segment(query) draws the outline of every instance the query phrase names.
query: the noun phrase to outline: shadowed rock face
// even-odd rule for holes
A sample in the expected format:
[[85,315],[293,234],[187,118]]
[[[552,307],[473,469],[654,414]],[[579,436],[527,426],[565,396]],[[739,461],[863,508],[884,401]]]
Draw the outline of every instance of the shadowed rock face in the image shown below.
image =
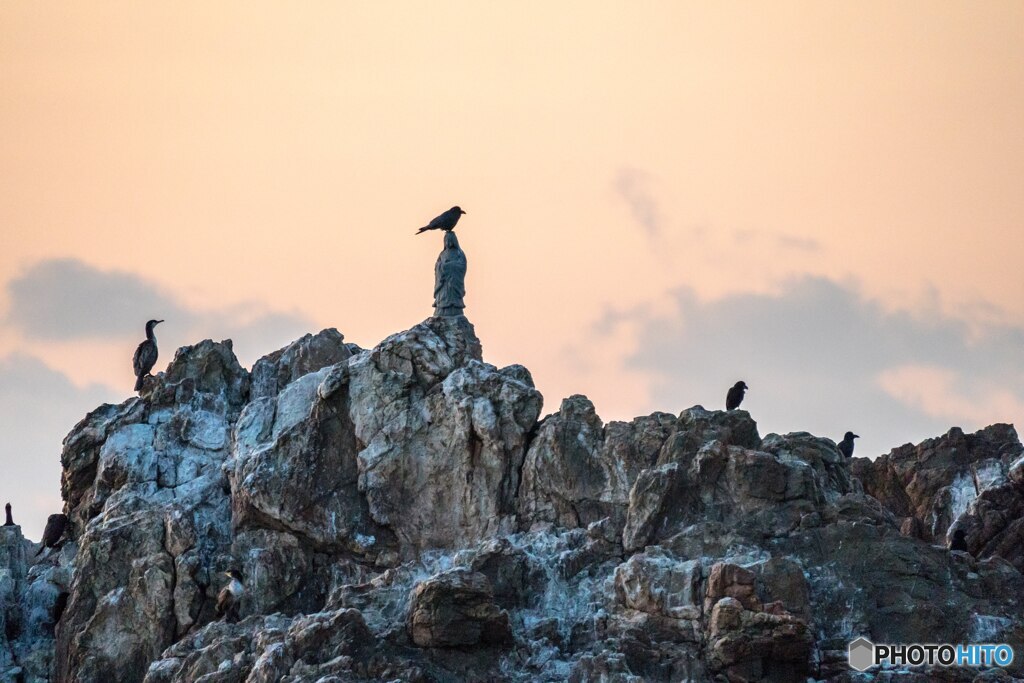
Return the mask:
[[[468,320],[454,316],[428,320],[365,351],[347,343],[335,329],[307,336],[257,362],[250,374],[237,363],[229,342],[186,346],[138,398],[92,411],[65,440],[62,487],[72,540],[30,565],[33,548],[15,527],[0,530],[0,680],[105,682],[266,681],[853,681],[845,660],[847,643],[862,634],[875,642],[1008,642],[1024,653],[1024,618],[1020,612],[1024,461],[1013,427],[998,424],[974,435],[951,433],[875,461],[845,461],[832,441],[804,433],[760,436],[748,412],[690,409],[605,424],[585,396],[571,396],[540,422],[541,399],[526,368],[489,366]],[[240,569],[246,581],[239,622],[215,621],[214,603],[228,567]],[[901,671],[902,680],[973,681],[977,671]],[[965,529],[971,555],[930,544],[952,526]],[[55,630],[53,615],[63,591],[70,597]]]
[[[905,533],[926,540],[945,543],[947,532],[957,519],[966,513],[983,494],[988,502],[998,496],[1002,501],[995,507],[1005,508],[1005,521],[990,520],[988,525],[972,523],[969,545],[974,553],[993,554],[997,546],[1009,544],[994,539],[1008,530],[1013,538],[1019,538],[1019,530],[1012,529],[1012,507],[1020,504],[1019,482],[1008,479],[1011,467],[1024,453],[1016,432],[1012,425],[996,424],[972,434],[965,434],[956,427],[940,438],[930,439],[916,446],[906,444],[873,461],[855,457],[850,470],[862,481],[865,492],[875,497],[899,518]],[[996,486],[1005,486],[1003,494],[985,492]],[[1018,568],[1024,568],[1019,553],[1015,560]],[[981,502],[983,509],[991,503]],[[1005,552],[1000,554],[1007,559],[1011,559]]]

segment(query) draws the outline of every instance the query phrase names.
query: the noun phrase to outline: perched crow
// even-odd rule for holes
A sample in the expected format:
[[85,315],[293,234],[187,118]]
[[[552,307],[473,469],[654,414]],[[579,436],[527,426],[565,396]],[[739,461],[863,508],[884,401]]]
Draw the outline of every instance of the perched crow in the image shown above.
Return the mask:
[[845,458],[850,458],[853,456],[854,448],[854,439],[861,438],[850,431],[846,432],[842,441],[838,443],[838,448]]
[[727,394],[726,405],[726,410],[732,410],[739,407],[744,398],[745,392],[748,388],[744,381],[737,381],[734,386],[730,388]]
[[5,506],[6,516],[6,520],[4,526],[15,526],[12,515],[12,505],[8,502]]
[[441,229],[447,232],[453,230],[458,222],[462,214],[467,213],[458,206],[453,207],[431,220],[429,224],[419,229],[416,234],[419,234],[425,231]]
[[143,387],[145,377],[149,375],[158,358],[158,351],[156,338],[153,330],[156,325],[163,322],[163,320],[149,320],[146,324],[146,339],[138,346],[133,359],[133,367],[137,380],[135,386],[135,391],[140,391]]
[[41,546],[36,556],[42,553],[44,549],[56,547],[63,536],[67,526],[68,516],[59,513],[50,515],[46,524],[41,542]]
[[966,542],[965,533],[962,529],[956,529],[954,532],[949,544],[949,550],[954,551],[969,552]]

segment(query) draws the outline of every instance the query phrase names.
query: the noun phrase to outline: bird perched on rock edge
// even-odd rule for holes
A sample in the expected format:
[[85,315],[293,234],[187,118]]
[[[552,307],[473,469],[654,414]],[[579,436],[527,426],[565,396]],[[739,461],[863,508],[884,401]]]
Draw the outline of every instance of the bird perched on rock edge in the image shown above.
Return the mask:
[[838,449],[845,458],[850,458],[853,456],[854,448],[854,439],[859,438],[859,436],[850,431],[846,432],[842,441],[837,444]]
[[63,536],[67,526],[68,518],[65,514],[59,513],[49,516],[44,530],[39,551],[37,551],[36,556],[40,554],[47,548],[51,548],[56,547]]
[[726,406],[726,410],[732,410],[738,408],[745,396],[745,392],[748,388],[744,381],[737,381],[733,387],[731,387],[727,393]]
[[12,515],[12,507],[9,502],[5,504],[6,520],[4,526],[15,526]]
[[420,228],[416,234],[419,234],[425,231],[439,229],[448,232],[453,230],[458,222],[462,214],[467,213],[458,206],[453,206],[452,208],[439,215],[430,221],[428,225]]
[[236,621],[238,617],[241,599],[244,592],[244,586],[242,582],[242,575],[238,570],[230,569],[224,573],[231,581],[219,592],[216,605],[216,612],[219,618],[231,621]]
[[133,358],[133,367],[136,378],[135,391],[140,391],[143,387],[144,380],[149,374],[156,362],[158,357],[157,341],[154,332],[155,326],[164,320],[149,320],[146,324],[146,340],[139,344]]

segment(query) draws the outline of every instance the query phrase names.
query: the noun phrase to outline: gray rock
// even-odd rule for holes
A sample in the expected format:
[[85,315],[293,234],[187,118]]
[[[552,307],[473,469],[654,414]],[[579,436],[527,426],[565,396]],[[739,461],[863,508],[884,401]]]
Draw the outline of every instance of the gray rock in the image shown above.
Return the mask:
[[490,583],[485,575],[463,569],[456,569],[430,578],[417,586],[412,592],[408,628],[411,641],[419,647],[465,647],[479,644],[510,645],[513,641],[507,613],[496,606]]

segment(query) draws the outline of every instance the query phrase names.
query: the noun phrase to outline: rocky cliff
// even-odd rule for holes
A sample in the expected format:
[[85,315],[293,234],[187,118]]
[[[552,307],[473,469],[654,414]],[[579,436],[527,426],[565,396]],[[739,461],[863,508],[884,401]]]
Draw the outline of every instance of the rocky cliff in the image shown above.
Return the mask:
[[[846,643],[861,634],[877,642],[1007,642],[1024,654],[1022,515],[1024,511],[1024,451],[1012,427],[1000,424],[970,436],[958,431],[875,460],[845,461],[831,440],[804,433],[762,436],[746,411],[718,412],[695,408],[605,424],[584,396],[566,398],[557,411],[541,419],[542,399],[525,367],[487,365],[471,324],[461,318],[432,318],[365,351],[346,342],[335,329],[307,336],[243,369],[226,341],[184,347],[138,398],[96,409],[64,441],[62,487],[71,540],[35,559],[17,527],[0,529],[0,679],[25,682],[516,681],[869,681],[846,667]],[[238,621],[217,620],[214,605],[227,568],[241,569],[246,588]],[[1011,680],[1012,671],[886,671],[877,680]],[[951,526],[965,529],[971,553],[948,552],[943,541]]]

